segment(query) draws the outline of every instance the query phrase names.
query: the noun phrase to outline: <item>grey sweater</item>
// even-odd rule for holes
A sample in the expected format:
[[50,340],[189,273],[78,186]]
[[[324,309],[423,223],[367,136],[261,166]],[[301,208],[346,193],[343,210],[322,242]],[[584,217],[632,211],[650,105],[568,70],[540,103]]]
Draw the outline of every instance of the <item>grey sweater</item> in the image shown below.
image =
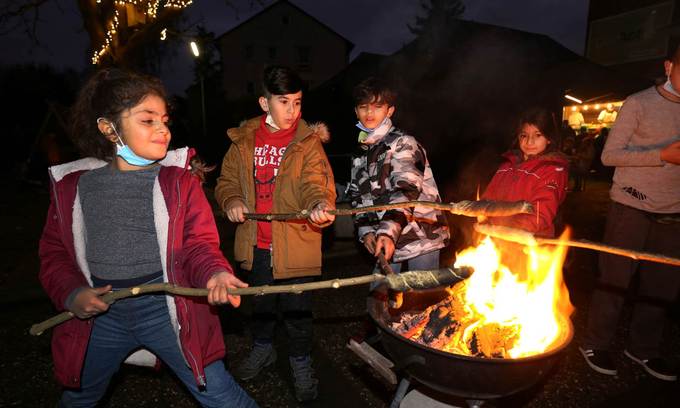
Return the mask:
[[680,139],[680,104],[666,100],[656,90],[654,86],[628,97],[622,107],[606,143],[601,157],[604,165],[616,167],[610,194],[611,200],[642,210],[655,213],[680,213],[680,166],[663,162],[660,158],[660,151],[666,146]]
[[86,254],[88,265],[93,276],[101,280],[114,281],[127,280],[146,276],[162,270],[159,247],[153,215],[153,187],[161,166],[135,171],[119,171],[108,165],[82,174],[78,184],[78,191],[82,205],[86,232]]

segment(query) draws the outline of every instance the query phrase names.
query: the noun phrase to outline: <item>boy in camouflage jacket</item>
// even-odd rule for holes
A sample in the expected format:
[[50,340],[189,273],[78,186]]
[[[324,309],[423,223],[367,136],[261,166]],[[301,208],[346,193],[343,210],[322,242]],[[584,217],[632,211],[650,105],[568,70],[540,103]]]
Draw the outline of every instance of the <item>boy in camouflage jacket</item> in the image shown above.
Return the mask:
[[[380,79],[368,78],[354,88],[355,111],[359,120],[356,126],[360,128],[358,153],[353,156],[350,182],[347,188],[347,193],[353,207],[358,207],[419,200],[441,202],[440,196],[424,149],[413,137],[394,127],[390,119],[395,109],[395,93]],[[399,273],[403,262],[408,262],[408,269],[431,269],[439,267],[439,251],[448,244],[449,231],[445,217],[440,211],[418,206],[412,208],[363,213],[355,217],[358,237],[368,251],[376,256],[383,251],[388,262],[392,258],[392,269]]]

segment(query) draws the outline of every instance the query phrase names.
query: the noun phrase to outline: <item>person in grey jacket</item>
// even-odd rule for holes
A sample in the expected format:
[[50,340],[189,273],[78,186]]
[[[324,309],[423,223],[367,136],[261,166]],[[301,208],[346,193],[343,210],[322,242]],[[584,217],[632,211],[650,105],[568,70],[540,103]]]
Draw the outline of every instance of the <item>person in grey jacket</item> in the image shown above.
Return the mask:
[[[680,156],[680,48],[676,43],[664,64],[667,79],[665,83],[644,90],[628,97],[621,110],[606,143],[601,158],[605,166],[616,166],[610,196],[612,201],[605,228],[604,241],[609,245],[680,257]],[[636,299],[630,322],[629,340],[624,355],[640,365],[651,375],[662,380],[673,381],[677,379],[676,370],[668,365],[661,349],[663,333],[666,322],[666,308],[676,300],[680,291],[680,267],[635,260],[614,255],[601,253],[599,259],[600,276],[591,300],[587,330],[580,350],[591,368],[603,374],[616,375],[617,371],[610,352],[610,345],[614,337],[626,293],[634,275],[639,271],[639,282]]]

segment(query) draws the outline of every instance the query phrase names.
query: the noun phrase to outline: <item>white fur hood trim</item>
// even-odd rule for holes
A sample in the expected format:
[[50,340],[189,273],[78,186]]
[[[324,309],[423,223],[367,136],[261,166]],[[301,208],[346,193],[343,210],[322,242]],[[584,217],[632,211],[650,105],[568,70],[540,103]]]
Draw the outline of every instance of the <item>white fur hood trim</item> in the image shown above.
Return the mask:
[[[50,167],[49,170],[56,182],[60,181],[67,175],[77,171],[97,169],[106,166],[108,162],[98,159],[90,157]],[[165,158],[160,161],[160,165],[167,167],[177,167],[184,168],[187,164],[189,157],[189,148],[187,147],[177,149],[168,151]]]

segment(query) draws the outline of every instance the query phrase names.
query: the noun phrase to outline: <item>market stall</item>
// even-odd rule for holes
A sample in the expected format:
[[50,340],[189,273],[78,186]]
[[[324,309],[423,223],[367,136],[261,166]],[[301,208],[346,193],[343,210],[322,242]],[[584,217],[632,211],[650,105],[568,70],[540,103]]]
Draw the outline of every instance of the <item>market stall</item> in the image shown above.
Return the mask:
[[569,127],[579,133],[587,132],[592,134],[597,133],[603,128],[611,128],[616,119],[619,110],[624,101],[617,101],[609,101],[601,103],[587,104],[575,104],[563,106],[562,120],[567,122]]

